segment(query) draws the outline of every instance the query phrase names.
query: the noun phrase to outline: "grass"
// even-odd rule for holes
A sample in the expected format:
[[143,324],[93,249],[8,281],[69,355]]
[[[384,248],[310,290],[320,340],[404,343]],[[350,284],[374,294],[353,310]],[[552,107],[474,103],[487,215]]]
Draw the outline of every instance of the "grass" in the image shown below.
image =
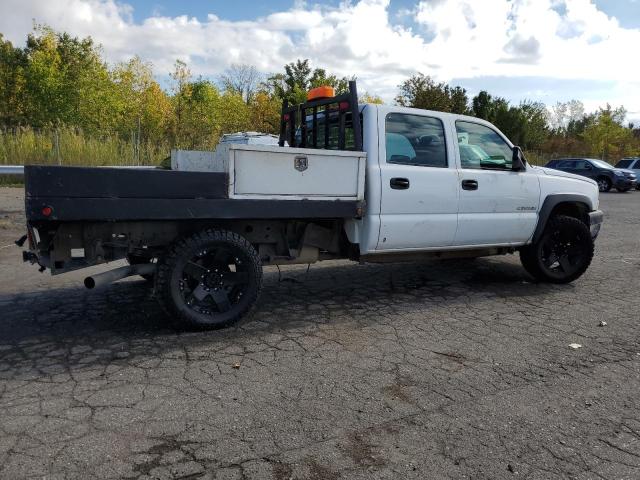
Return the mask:
[[7,132],[0,132],[0,165],[25,165],[32,164],[84,166],[127,165],[157,165],[170,154],[169,145],[157,145],[150,142],[142,142],[139,146],[130,141],[123,140],[114,135],[109,135],[99,138],[87,136],[77,129],[71,128],[38,131],[28,128]]
[[0,175],[0,187],[20,187],[24,186],[24,180],[22,177],[5,175]]

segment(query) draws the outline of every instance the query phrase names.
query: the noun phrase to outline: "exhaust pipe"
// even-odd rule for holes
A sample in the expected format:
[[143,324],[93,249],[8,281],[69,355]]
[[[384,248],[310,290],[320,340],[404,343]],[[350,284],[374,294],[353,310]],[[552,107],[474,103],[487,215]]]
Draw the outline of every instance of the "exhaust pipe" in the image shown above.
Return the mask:
[[156,264],[151,263],[145,264],[128,265],[105,272],[86,277],[84,280],[84,284],[87,289],[92,289],[103,286],[124,278],[135,275],[146,275],[153,274],[156,268]]

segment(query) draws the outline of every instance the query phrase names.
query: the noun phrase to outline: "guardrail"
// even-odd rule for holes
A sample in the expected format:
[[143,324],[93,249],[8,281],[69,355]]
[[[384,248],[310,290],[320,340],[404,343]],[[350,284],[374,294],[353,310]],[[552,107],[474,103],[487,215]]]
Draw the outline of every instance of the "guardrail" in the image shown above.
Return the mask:
[[20,176],[24,175],[24,167],[22,166],[4,165],[0,165],[0,175],[13,175]]
[[[20,176],[24,176],[24,166],[18,165],[0,165],[0,175]],[[154,169],[157,167],[151,166],[100,166],[94,168],[112,168],[135,169]]]

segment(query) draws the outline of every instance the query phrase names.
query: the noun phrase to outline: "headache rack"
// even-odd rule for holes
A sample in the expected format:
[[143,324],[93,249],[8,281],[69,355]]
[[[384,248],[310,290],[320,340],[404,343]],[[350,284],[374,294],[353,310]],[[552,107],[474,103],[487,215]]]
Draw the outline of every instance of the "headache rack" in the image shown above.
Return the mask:
[[322,149],[363,151],[362,134],[362,123],[358,105],[356,81],[349,81],[349,92],[334,96],[313,100],[297,105],[289,106],[288,100],[284,99],[281,116],[279,144],[282,148],[287,143],[291,147]]

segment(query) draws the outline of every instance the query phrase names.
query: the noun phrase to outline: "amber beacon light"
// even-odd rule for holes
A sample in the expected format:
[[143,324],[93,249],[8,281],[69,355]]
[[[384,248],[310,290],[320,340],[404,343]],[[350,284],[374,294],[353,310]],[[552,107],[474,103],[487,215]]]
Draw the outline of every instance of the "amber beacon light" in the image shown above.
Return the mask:
[[329,86],[321,86],[310,90],[307,94],[307,101],[316,100],[326,98],[330,98],[335,96],[335,92],[333,87]]

